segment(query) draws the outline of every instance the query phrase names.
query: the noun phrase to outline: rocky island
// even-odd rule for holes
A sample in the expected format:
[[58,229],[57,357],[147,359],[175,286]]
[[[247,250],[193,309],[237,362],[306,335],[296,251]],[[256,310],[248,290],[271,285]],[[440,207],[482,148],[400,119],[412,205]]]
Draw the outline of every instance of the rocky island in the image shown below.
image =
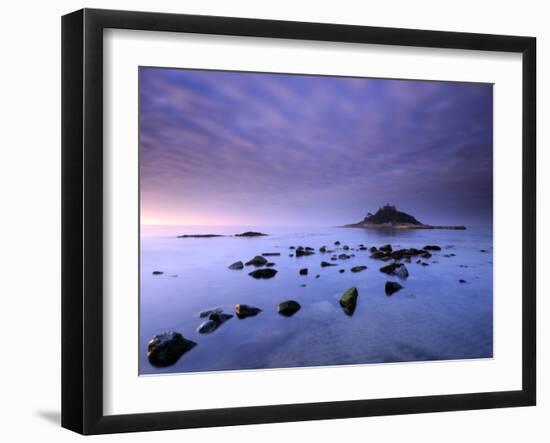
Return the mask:
[[437,226],[424,224],[417,220],[415,217],[404,212],[399,211],[394,205],[387,204],[379,209],[375,214],[369,213],[367,215],[363,220],[357,223],[347,224],[342,227],[351,228],[380,228],[403,229],[439,229],[462,230],[466,230],[465,226],[460,225],[454,226]]

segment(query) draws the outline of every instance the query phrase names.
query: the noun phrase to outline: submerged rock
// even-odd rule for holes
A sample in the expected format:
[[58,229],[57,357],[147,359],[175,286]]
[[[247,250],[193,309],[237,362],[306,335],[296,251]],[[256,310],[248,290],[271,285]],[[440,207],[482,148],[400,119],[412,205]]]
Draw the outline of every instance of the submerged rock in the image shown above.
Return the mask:
[[347,245],[344,245],[343,248],[343,250],[348,250],[351,248]]
[[399,277],[404,279],[408,277],[409,274],[407,269],[405,265],[400,263],[393,263],[388,265],[387,265],[380,268],[380,271],[390,275],[395,275]]
[[320,274],[317,274],[315,277],[316,279],[319,278],[320,278]]
[[353,315],[356,308],[358,293],[357,288],[353,287],[345,291],[340,298],[339,302],[345,313],[350,316]]
[[462,279],[459,279],[459,283],[467,283],[466,280]]
[[253,271],[248,274],[254,278],[259,279],[268,279],[273,277],[277,274],[277,270],[270,268],[266,268],[264,269],[260,269]]
[[387,281],[385,285],[385,291],[386,295],[390,296],[401,289],[402,289],[402,287],[399,283],[391,281]]
[[238,261],[228,266],[229,269],[234,270],[240,270],[244,268],[244,265],[242,261]]
[[278,313],[284,316],[288,317],[294,315],[301,307],[299,303],[293,300],[289,300],[279,303],[278,308]]
[[324,267],[337,266],[336,264],[331,263],[324,261],[322,261],[320,265],[320,266],[324,268]]
[[345,273],[345,269],[341,269],[340,268],[339,273]]
[[165,273],[161,271],[160,271],[154,271],[153,270],[152,275],[161,275]]
[[172,331],[168,331],[153,337],[148,343],[147,353],[149,361],[153,366],[162,367],[169,366],[177,362],[182,355],[196,346],[196,343],[190,340],[185,339],[180,333]]
[[184,234],[182,235],[178,235],[177,238],[206,238],[223,237],[223,235],[217,234]]
[[386,252],[385,252],[377,250],[373,252],[372,253],[370,257],[374,259],[384,259],[389,258]]
[[304,269],[300,269],[299,272],[300,275],[308,275],[308,268],[302,268]]
[[429,251],[440,251],[441,249],[441,247],[437,245],[427,245],[422,249]]
[[339,246],[341,244],[340,241],[335,241],[334,244],[335,246]]
[[210,333],[214,331],[221,325],[234,316],[230,314],[226,314],[222,312],[216,312],[209,315],[208,320],[204,322],[197,328],[197,332],[202,334],[206,333]]
[[345,254],[341,254],[337,256],[339,257],[338,258],[343,260],[346,259],[352,258],[350,257],[352,256]]
[[253,265],[257,267],[265,265],[268,261],[264,257],[260,256],[255,256],[254,258],[245,263],[246,266]]
[[275,266],[275,263],[273,262],[269,262],[264,265],[267,267],[271,267]]
[[264,257],[271,256],[279,256],[282,254],[278,252],[266,252],[261,254],[263,255],[261,256],[266,256]]
[[309,249],[303,249],[298,248],[297,250],[296,248],[296,257],[307,256],[315,254],[315,253],[313,250]]
[[387,245],[380,246],[379,249],[380,251],[387,252],[392,252],[392,246],[389,244],[385,244]]
[[352,273],[355,273],[360,272],[367,269],[367,266],[355,266],[350,269]]
[[327,251],[327,247],[325,246],[321,246],[323,247],[319,248],[319,252],[324,253],[328,252]]
[[237,316],[239,319],[243,319],[248,317],[255,316],[262,311],[261,309],[253,306],[251,306],[244,304],[237,304],[235,307],[235,311]]
[[240,234],[235,234],[236,237],[253,237],[261,236],[265,236],[269,235],[264,233],[252,231],[248,231]]
[[199,315],[200,318],[204,318],[208,317],[212,314],[219,314],[223,312],[223,309],[218,307],[210,309],[200,312]]

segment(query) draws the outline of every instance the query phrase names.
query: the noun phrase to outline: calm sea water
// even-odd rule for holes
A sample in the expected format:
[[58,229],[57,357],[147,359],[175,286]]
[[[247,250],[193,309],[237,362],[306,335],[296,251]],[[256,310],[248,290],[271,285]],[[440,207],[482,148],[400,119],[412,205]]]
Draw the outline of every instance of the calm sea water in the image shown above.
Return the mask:
[[[398,362],[457,359],[490,358],[493,351],[492,226],[470,227],[465,231],[431,230],[373,230],[346,228],[301,228],[145,226],[142,230],[141,249],[140,334],[140,374],[146,374]],[[321,260],[330,261],[331,253],[289,258],[290,246],[333,247],[335,240],[354,248],[362,243],[369,247],[390,243],[395,248],[422,247],[427,244],[438,244],[444,249],[426,261],[431,265],[406,264],[410,275],[405,281],[378,271],[386,262],[371,259],[368,251],[346,251],[356,256],[348,260],[339,260],[337,267],[320,268]],[[199,344],[168,368],[155,368],[147,361],[146,350],[149,339],[165,330],[174,330]],[[258,316],[244,319],[232,318],[210,334],[199,334],[195,330],[203,320],[198,315],[202,310],[219,307],[232,314],[237,303],[249,304],[264,309]],[[276,264],[277,276],[267,280],[255,280],[247,274],[255,267],[229,271],[228,265],[239,260],[244,262],[264,252],[281,252],[281,257],[267,257]],[[250,238],[223,237],[177,239],[178,234],[212,233],[233,234],[248,230],[267,232],[270,236]],[[338,301],[343,291],[354,286],[360,292],[354,316],[345,315]],[[303,308],[290,318],[277,314],[277,303],[289,299],[297,300]],[[405,287],[391,297],[385,296],[384,285],[387,280],[397,280]],[[365,264],[369,269],[358,273],[350,273],[349,268]],[[308,276],[299,276],[299,268],[309,268]],[[157,270],[165,273],[159,277],[151,274]],[[449,258],[443,256],[452,253],[457,255]]]

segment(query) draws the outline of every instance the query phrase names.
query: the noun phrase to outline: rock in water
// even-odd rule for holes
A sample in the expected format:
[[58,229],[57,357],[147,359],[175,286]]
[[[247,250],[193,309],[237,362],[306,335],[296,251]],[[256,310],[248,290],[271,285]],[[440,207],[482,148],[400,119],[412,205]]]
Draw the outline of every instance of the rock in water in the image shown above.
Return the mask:
[[348,250],[351,248],[347,245],[344,245],[343,248],[343,250]]
[[179,332],[169,331],[155,336],[149,341],[148,346],[147,353],[149,361],[153,366],[162,367],[169,366],[177,362],[182,355],[193,348],[196,344],[195,342],[185,339]]
[[380,268],[380,271],[386,273],[390,275],[395,275],[399,277],[404,279],[408,277],[409,274],[407,269],[405,265],[403,264],[397,263],[393,263],[388,265],[387,265]]
[[313,250],[301,248],[302,249],[298,248],[297,250],[296,248],[296,257],[307,256],[315,254],[315,253]]
[[210,314],[208,320],[204,322],[197,328],[197,332],[202,334],[206,333],[210,333],[214,331],[221,325],[234,316],[232,315],[219,312],[215,312]]
[[300,269],[299,272],[300,275],[304,275],[304,276],[308,274],[308,269],[306,268],[302,268],[304,269]]
[[264,269],[260,269],[253,271],[248,274],[254,278],[259,279],[268,279],[273,277],[277,274],[277,270],[270,268],[266,268]]
[[436,245],[427,245],[422,249],[429,251],[429,250],[434,251],[440,251],[441,249],[441,247]]
[[199,317],[201,318],[205,318],[210,316],[212,314],[219,314],[223,312],[223,309],[218,307],[216,308],[214,308],[203,311],[199,313]]
[[267,234],[259,232],[249,231],[239,234],[235,234],[236,237],[252,237],[263,236],[267,236]]
[[257,315],[259,313],[262,311],[260,308],[255,307],[244,304],[237,304],[235,307],[235,311],[238,318],[241,319]]
[[367,269],[367,266],[355,266],[351,268],[351,272],[355,273],[360,272]]
[[387,252],[392,252],[392,248],[390,244],[385,244],[387,245],[380,246],[379,249],[380,251]]
[[459,283],[466,283],[466,280],[462,279],[459,279]]
[[265,264],[269,262],[262,256],[255,256],[254,258],[245,263],[246,266],[253,265],[257,267],[265,265]]
[[339,273],[345,273],[345,269],[341,269],[340,268]]
[[161,271],[160,271],[154,271],[153,270],[152,275],[161,275],[165,273]]
[[229,266],[228,268],[232,270],[240,270],[244,268],[242,261],[237,261]]
[[335,246],[339,246],[341,244],[340,241],[335,241],[334,244]]
[[263,255],[261,256],[266,256],[264,257],[271,256],[279,256],[282,254],[278,252],[266,252],[261,254]]
[[356,308],[358,293],[357,288],[353,287],[346,290],[340,299],[340,304],[346,314],[352,316]]
[[294,315],[301,307],[299,303],[293,300],[289,300],[279,303],[278,308],[278,313],[284,316],[288,317]]
[[338,255],[339,260],[340,259],[343,260],[351,258],[351,256],[346,254],[342,254]]
[[399,283],[390,281],[387,281],[385,285],[385,294],[389,296],[402,289],[402,287]]
[[319,250],[319,252],[324,253],[328,252],[327,251],[327,247],[326,246],[322,246]]
[[276,265],[277,264],[273,262],[269,262],[264,265],[267,267],[272,267]]
[[320,265],[322,267],[337,266],[336,264],[331,263],[324,261],[322,261]]

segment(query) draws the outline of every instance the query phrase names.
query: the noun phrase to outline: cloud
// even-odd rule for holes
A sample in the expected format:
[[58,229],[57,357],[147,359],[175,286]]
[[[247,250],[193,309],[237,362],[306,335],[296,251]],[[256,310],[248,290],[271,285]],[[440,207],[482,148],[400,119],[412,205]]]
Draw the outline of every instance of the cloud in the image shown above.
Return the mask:
[[[483,84],[342,78],[332,77],[140,68],[140,172],[143,212],[162,213],[164,218],[177,220],[190,213],[224,214],[245,223],[251,214],[262,222],[299,219],[300,205],[308,210],[301,217],[313,221],[327,214],[327,206],[338,206],[342,218],[361,216],[375,205],[388,201],[420,208],[446,208],[448,199],[454,200],[455,211],[467,218],[491,216],[492,196],[492,86]],[[336,214],[327,223],[338,222]]]

